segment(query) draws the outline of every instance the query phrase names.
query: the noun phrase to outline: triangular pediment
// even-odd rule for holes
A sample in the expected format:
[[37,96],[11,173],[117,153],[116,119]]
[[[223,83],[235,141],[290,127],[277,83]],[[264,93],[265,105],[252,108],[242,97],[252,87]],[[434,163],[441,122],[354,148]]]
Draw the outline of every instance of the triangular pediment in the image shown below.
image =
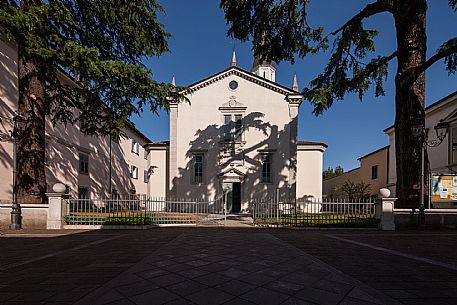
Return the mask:
[[228,77],[234,75],[242,78],[250,82],[287,96],[290,95],[295,95],[299,94],[298,92],[269,80],[263,78],[257,75],[242,69],[238,67],[231,67],[211,76],[188,86],[188,90],[192,93]]
[[219,175],[221,177],[234,177],[244,178],[246,174],[234,167],[230,167],[222,171]]

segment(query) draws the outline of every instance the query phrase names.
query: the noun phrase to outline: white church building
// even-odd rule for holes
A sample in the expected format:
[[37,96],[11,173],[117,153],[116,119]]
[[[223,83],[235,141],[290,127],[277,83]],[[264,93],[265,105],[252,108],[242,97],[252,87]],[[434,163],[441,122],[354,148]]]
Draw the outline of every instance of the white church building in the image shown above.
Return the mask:
[[[185,93],[188,101],[170,101],[170,139],[164,142],[153,142],[131,123],[124,129],[126,137],[119,141],[85,135],[78,124],[73,126],[53,125],[50,119],[46,119],[46,136],[45,167],[48,192],[56,182],[64,183],[70,198],[89,199],[107,198],[116,194],[142,194],[170,199],[206,200],[221,196],[224,190],[230,191],[230,212],[250,212],[253,201],[279,194],[284,200],[295,199],[322,198],[322,157],[327,145],[321,143],[297,141],[299,107],[302,100],[295,77],[291,89],[275,82],[275,64],[255,60],[251,72],[237,67],[234,53],[232,62],[229,68],[190,85]],[[0,135],[8,135],[17,109],[18,95],[17,51],[14,45],[0,40]],[[11,210],[13,175],[13,144],[6,139],[0,141],[0,228],[8,224]],[[47,204],[20,203],[24,222],[39,226],[46,217]],[[62,81],[72,82],[62,74]]]
[[296,76],[291,89],[275,82],[276,66],[271,62],[262,62],[256,57],[251,71],[247,71],[237,66],[235,52],[230,67],[186,87],[187,102],[170,101],[170,142],[150,143],[145,146],[150,152],[150,195],[171,198],[195,198],[203,200],[218,196],[228,189],[231,212],[249,212],[252,204],[256,200],[279,194],[283,200],[296,199],[322,198],[322,181],[323,153],[327,146],[323,143],[298,141],[297,136],[299,107],[303,98],[299,93]]

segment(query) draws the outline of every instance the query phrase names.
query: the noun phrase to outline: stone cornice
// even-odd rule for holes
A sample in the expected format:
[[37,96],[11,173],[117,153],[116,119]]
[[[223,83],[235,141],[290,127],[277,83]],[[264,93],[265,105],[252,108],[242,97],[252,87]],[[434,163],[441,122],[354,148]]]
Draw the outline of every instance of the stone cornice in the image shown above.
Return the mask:
[[234,75],[245,79],[251,82],[286,96],[292,95],[297,97],[299,94],[293,90],[266,79],[264,79],[254,74],[237,67],[231,67],[216,74],[198,82],[193,84],[188,87],[188,92],[192,93],[210,85],[228,77]]

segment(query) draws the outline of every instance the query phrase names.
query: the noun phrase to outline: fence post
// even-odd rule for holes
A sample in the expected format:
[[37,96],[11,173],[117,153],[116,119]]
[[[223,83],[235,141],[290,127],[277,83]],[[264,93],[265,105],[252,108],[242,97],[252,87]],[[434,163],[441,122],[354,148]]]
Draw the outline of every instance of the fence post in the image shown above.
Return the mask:
[[64,217],[67,212],[65,200],[64,202],[63,197],[65,190],[65,185],[60,183],[56,183],[53,187],[53,193],[45,193],[48,199],[48,203],[49,207],[48,206],[47,221],[47,229],[62,229],[64,224]]
[[224,192],[224,205],[223,203],[224,209],[224,223],[226,223],[227,219],[226,210],[227,212],[227,204],[228,196],[228,192],[226,189]]
[[380,220],[379,229],[384,230],[391,230],[389,231],[395,230],[394,204],[397,198],[390,198],[390,190],[384,188],[379,190],[380,197],[376,204],[376,218]]
[[277,223],[277,227],[279,227],[279,223],[280,219],[279,214],[279,206],[280,196],[279,189],[277,189],[276,192],[276,213]]

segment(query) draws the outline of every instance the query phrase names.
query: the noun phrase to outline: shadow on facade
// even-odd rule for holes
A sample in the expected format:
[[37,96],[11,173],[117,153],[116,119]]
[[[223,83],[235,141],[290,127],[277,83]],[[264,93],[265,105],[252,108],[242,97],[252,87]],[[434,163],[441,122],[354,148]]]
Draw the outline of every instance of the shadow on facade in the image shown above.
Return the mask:
[[[291,164],[289,156],[292,144],[290,134],[290,123],[281,126],[273,125],[265,119],[265,115],[260,112],[252,112],[243,117],[243,122],[245,143],[241,151],[227,149],[227,143],[222,142],[224,127],[215,124],[196,131],[194,140],[190,143],[186,155],[186,166],[178,169],[178,175],[172,181],[172,185],[169,198],[179,198],[188,200],[195,199],[206,201],[219,197],[223,194],[223,178],[219,175],[228,169],[232,168],[243,173],[244,177],[241,184],[242,205],[249,211],[256,200],[263,200],[275,195],[275,191],[279,190],[280,200],[288,200],[295,197],[295,182],[289,183],[289,171],[294,169],[295,164]],[[271,183],[261,183],[261,177],[262,169],[261,154],[268,152],[272,154]],[[194,167],[194,155],[200,153],[204,155],[204,171],[202,183],[192,183]],[[263,136],[261,141],[254,143],[250,139],[250,133],[261,132]]]
[[[89,196],[99,198],[108,197],[111,193],[112,189],[116,189],[120,194],[126,194],[135,188],[130,178],[130,169],[125,153],[117,141],[111,141],[111,155],[110,152],[110,142],[109,137],[88,136],[83,134],[74,126],[65,127],[60,125],[53,126],[48,122],[49,137],[47,151],[47,167],[48,187],[52,187],[53,183],[60,182],[69,185],[87,187],[90,191]],[[80,153],[89,155],[89,174],[80,174],[79,163]],[[69,194],[75,198],[78,194],[78,190],[71,189]],[[111,167],[111,190],[110,187],[110,165]]]

